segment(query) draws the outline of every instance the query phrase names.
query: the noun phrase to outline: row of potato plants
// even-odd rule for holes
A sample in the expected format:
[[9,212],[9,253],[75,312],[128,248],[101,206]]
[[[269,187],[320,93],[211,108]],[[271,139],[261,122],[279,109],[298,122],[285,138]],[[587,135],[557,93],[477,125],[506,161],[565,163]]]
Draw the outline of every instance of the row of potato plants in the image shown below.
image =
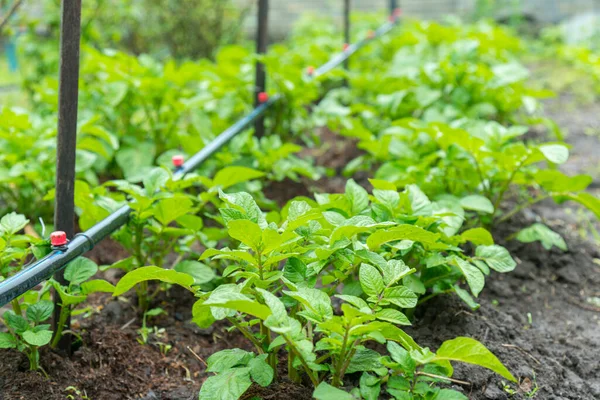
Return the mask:
[[[92,104],[108,97],[119,100],[95,120],[131,132],[130,139],[117,138],[119,149],[105,159],[119,163],[122,142],[129,140],[129,169],[121,165],[124,179],[110,181],[98,186],[87,176],[77,182],[77,205],[83,230],[99,220],[127,200],[134,210],[129,224],[114,235],[132,256],[101,268],[83,257],[67,266],[68,287],[49,280],[41,289],[22,296],[2,319],[10,331],[0,335],[0,347],[16,348],[28,354],[32,369],[38,368],[39,346],[58,343],[62,332],[52,333],[45,322],[53,312],[48,290],[52,287],[60,293],[66,317],[93,292],[102,291],[118,296],[135,287],[140,313],[148,312],[156,295],[176,283],[199,297],[193,309],[194,321],[203,328],[224,319],[255,345],[255,353],[232,348],[208,358],[208,371],[217,373],[204,382],[200,399],[240,398],[253,382],[266,387],[274,380],[280,355],[285,355],[289,379],[315,385],[315,398],[377,398],[383,390],[395,398],[466,398],[458,392],[433,385],[452,377],[451,359],[486,366],[511,381],[516,380],[482,344],[468,337],[446,341],[436,352],[421,348],[399,326],[410,324],[413,308],[435,296],[454,292],[473,309],[490,271],[509,272],[517,265],[505,249],[495,244],[488,228],[521,209],[501,211],[503,197],[516,185],[523,196],[544,189],[542,196],[579,201],[597,212],[598,200],[582,192],[590,178],[564,176],[553,167],[569,155],[563,143],[531,144],[519,139],[526,129],[513,123],[539,121],[534,114],[537,94],[526,87],[516,56],[518,41],[499,27],[484,25],[465,27],[411,23],[364,50],[368,53],[352,62],[350,72],[339,71],[327,78],[307,79],[305,65],[319,63],[340,47],[329,28],[314,24],[300,29],[287,46],[277,45],[263,58],[272,78],[272,90],[282,93],[285,101],[267,121],[271,136],[259,140],[247,134],[239,138],[208,167],[175,181],[167,168],[150,168],[155,156],[170,147],[200,146],[191,137],[232,119],[250,106],[249,90],[231,96],[223,83],[246,76],[233,87],[249,86],[252,57],[235,47],[224,50],[231,63],[168,65],[161,69],[149,58],[136,59],[120,53],[96,54],[100,59],[81,95]],[[319,170],[302,160],[288,157],[301,148],[278,138],[295,136],[308,141],[316,126],[325,124],[356,140],[366,154],[346,169],[350,175],[361,164],[375,169],[372,194],[350,179],[343,194],[323,194],[291,200],[281,210],[260,191],[267,181],[300,173],[314,178]],[[18,233],[29,223],[24,216],[9,214],[2,218],[2,277],[8,276],[24,267],[33,254],[38,258],[48,250],[46,241]],[[540,225],[521,232],[519,239],[564,247],[559,236]],[[119,268],[126,273],[115,287],[104,280],[90,280],[100,269]],[[151,145],[161,149],[141,153],[147,138],[135,136],[153,122]],[[190,120],[167,117],[178,113],[173,104],[187,103]],[[147,85],[166,97],[149,93],[137,99],[136,90]],[[360,382],[351,389],[345,375],[360,373]],[[165,265],[165,256],[173,250],[179,255],[173,265]],[[188,123],[198,116],[206,122],[195,131]],[[98,135],[80,128],[81,137]],[[335,88],[346,79],[349,88]],[[186,93],[197,102],[183,101]]]

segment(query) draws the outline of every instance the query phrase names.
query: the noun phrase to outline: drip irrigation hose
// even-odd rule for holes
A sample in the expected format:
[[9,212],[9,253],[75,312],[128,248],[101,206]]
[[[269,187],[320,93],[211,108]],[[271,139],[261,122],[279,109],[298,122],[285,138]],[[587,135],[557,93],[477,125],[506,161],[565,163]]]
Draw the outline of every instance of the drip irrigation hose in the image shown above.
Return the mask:
[[[84,232],[75,235],[67,245],[55,249],[48,255],[0,283],[0,308],[52,276],[67,265],[71,261],[89,251],[100,241],[127,223],[132,210],[128,205],[124,205],[113,213]],[[278,94],[271,97],[224,131],[206,146],[175,170],[174,177],[176,179],[181,177],[197,168],[233,138],[245,130],[258,118],[264,115],[267,110],[281,98]],[[373,40],[388,33],[397,23],[399,19],[395,18],[379,27],[371,36],[347,47],[340,53],[334,56],[326,63],[314,71],[312,75],[313,79],[330,71],[341,64],[360,49]]]

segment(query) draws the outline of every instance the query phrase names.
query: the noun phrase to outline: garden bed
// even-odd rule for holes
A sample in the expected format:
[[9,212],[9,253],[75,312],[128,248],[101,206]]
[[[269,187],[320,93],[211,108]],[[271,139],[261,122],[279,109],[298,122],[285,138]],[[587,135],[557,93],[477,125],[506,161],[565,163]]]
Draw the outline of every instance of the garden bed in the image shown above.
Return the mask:
[[[495,274],[479,298],[480,309],[474,313],[455,296],[436,297],[418,308],[413,326],[406,330],[421,344],[436,349],[443,341],[459,336],[473,337],[487,346],[520,379],[520,386],[511,385],[510,389],[518,392],[513,398],[525,398],[524,393],[535,393],[539,399],[594,399],[600,397],[599,361],[596,355],[600,350],[600,309],[585,300],[600,295],[600,254],[595,244],[579,237],[568,217],[553,204],[540,203],[502,226],[497,238],[507,237],[542,217],[546,218],[553,229],[561,233],[568,243],[570,251],[546,250],[539,244],[525,244],[515,241],[504,243],[519,265],[511,274]],[[148,346],[138,344],[141,321],[134,307],[135,298],[131,295],[115,300],[106,295],[96,295],[90,303],[91,316],[76,321],[84,343],[69,359],[46,350],[42,355],[42,366],[49,376],[48,381],[41,373],[28,371],[27,357],[15,351],[2,351],[3,361],[0,366],[0,386],[5,399],[64,399],[68,393],[76,398],[105,399],[141,398],[146,399],[195,399],[202,383],[208,376],[203,363],[214,352],[227,348],[251,349],[250,343],[237,332],[228,333],[222,323],[202,330],[190,322],[193,297],[186,291],[173,287],[166,298],[158,299],[155,306],[164,308],[169,314],[153,318],[148,325],[165,329],[157,336],[151,333]],[[310,194],[310,190],[343,191],[344,180],[338,177],[345,163],[357,155],[354,144],[324,130],[321,150],[308,151],[323,165],[336,171],[336,176],[315,182],[274,184],[264,192],[281,204],[294,196]],[[454,386],[472,399],[505,399],[510,397],[501,378],[489,371],[465,365],[457,365],[454,378],[470,384]],[[296,385],[284,380],[267,388],[254,387],[246,393],[245,398],[256,396],[266,399],[311,399],[312,388]],[[117,242],[106,240],[88,256],[102,263],[113,262],[123,254]],[[573,145],[573,153],[585,152],[589,143],[582,139],[583,130],[574,126],[568,139]],[[164,355],[157,342],[169,344],[173,347]],[[580,165],[567,164],[565,168],[583,169]],[[367,180],[357,179],[363,185]]]

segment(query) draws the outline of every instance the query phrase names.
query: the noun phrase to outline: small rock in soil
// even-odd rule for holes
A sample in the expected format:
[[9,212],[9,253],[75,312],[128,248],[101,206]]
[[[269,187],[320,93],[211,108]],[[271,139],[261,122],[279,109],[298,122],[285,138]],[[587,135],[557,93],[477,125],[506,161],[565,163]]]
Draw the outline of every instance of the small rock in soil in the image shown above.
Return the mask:
[[484,393],[484,397],[485,399],[494,400],[502,400],[507,398],[507,394],[502,390],[495,386],[488,386],[485,391]]

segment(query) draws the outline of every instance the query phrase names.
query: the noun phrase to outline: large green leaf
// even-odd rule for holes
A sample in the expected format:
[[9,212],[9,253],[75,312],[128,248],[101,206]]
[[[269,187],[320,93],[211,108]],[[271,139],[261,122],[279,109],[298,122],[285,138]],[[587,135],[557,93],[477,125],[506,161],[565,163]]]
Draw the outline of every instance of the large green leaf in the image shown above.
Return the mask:
[[354,398],[351,394],[344,391],[340,389],[334,387],[324,381],[317,386],[317,387],[313,393],[313,397],[317,400],[354,400]]
[[254,357],[253,353],[238,348],[222,350],[211,355],[207,360],[207,372],[211,372],[220,373],[237,366],[246,366],[250,360]]
[[476,245],[493,245],[494,243],[493,237],[489,231],[483,228],[473,228],[463,232],[460,236],[465,240],[469,241]]
[[177,195],[173,197],[162,199],[155,204],[154,209],[154,217],[164,226],[166,226],[178,218],[184,216],[192,210],[193,204],[191,200],[186,196],[181,195]]
[[565,145],[561,144],[544,144],[539,146],[539,149],[546,159],[551,162],[556,164],[560,164],[564,163],[568,160],[569,156],[569,150]]
[[30,329],[22,334],[23,338],[28,344],[39,347],[48,344],[52,338],[52,331],[47,330],[43,330],[35,332]]
[[460,269],[466,280],[473,294],[476,298],[483,288],[485,284],[485,278],[482,272],[476,267],[467,261],[464,260],[459,257],[455,256],[453,260],[456,266]]
[[213,180],[213,184],[222,188],[220,189],[225,189],[236,184],[259,178],[265,175],[263,172],[255,170],[250,168],[239,166],[231,166],[223,169],[217,172]]
[[446,360],[463,362],[478,365],[491,370],[497,373],[503,377],[513,382],[518,382],[515,378],[498,359],[495,355],[488,350],[482,343],[474,339],[466,337],[458,337],[444,342],[437,352],[435,360]]
[[568,251],[567,245],[561,235],[555,232],[545,225],[540,223],[536,223],[526,228],[525,228],[518,232],[516,239],[524,243],[530,243],[536,241],[540,241],[544,248],[548,250],[555,246],[564,251]]
[[256,252],[260,249],[262,242],[262,231],[258,224],[252,221],[239,219],[241,220],[233,220],[228,223],[228,232],[230,236],[248,246]]
[[268,354],[263,354],[254,358],[247,364],[250,369],[250,374],[253,380],[261,386],[266,387],[272,383],[274,376],[274,369],[265,361]]
[[372,250],[376,250],[384,244],[392,241],[405,240],[410,240],[424,244],[432,244],[436,242],[439,236],[439,234],[432,233],[414,225],[401,225],[386,231],[378,231],[371,234],[367,240],[368,247]]
[[3,216],[0,220],[0,236],[4,232],[9,235],[12,235],[19,232],[21,230],[30,222],[22,215],[15,212],[11,212]]
[[510,255],[507,249],[498,245],[493,245],[487,246],[483,245],[476,248],[476,256],[483,259],[492,270],[503,273],[512,271],[516,267],[516,263]]
[[465,197],[460,200],[460,204],[464,209],[486,213],[490,214],[494,213],[494,207],[491,201],[487,198],[483,196],[479,195],[470,195]]
[[79,285],[81,284],[96,274],[98,270],[96,263],[89,259],[84,257],[79,257],[69,263],[66,268],[64,274],[65,279],[73,285]]
[[169,173],[165,169],[161,168],[154,168],[144,177],[143,182],[146,193],[148,197],[152,197],[157,191],[163,187],[170,178]]
[[234,368],[225,371],[215,376],[210,376],[202,385],[199,396],[199,400],[238,400],[252,384],[250,377],[250,368]]
[[54,305],[51,301],[47,300],[40,300],[40,301],[31,305],[27,308],[26,315],[27,319],[31,322],[37,324],[46,320],[50,318],[54,309]]
[[366,209],[369,203],[368,192],[354,181],[351,179],[346,182],[345,194],[351,205],[351,210],[352,214],[357,214]]
[[0,349],[5,349],[16,348],[18,343],[15,337],[9,333],[1,332],[0,333]]
[[384,290],[385,286],[382,275],[380,273],[376,268],[368,264],[361,264],[359,272],[359,278],[360,284],[364,292],[369,296],[378,296]]
[[596,218],[600,219],[600,199],[586,192],[574,194],[568,194],[567,197],[568,198],[579,203],[587,208],[595,214]]
[[166,283],[177,284],[187,289],[192,291],[191,286],[194,282],[194,278],[188,274],[161,268],[154,266],[149,266],[145,267],[142,267],[130,272],[123,276],[116,286],[113,296],[119,296],[131,289],[137,284],[144,281],[154,280],[158,280]]
[[194,279],[196,284],[200,284],[207,283],[213,280],[216,275],[214,270],[206,265],[197,261],[190,260],[186,260],[178,263],[174,268],[174,270],[179,272],[184,273],[191,275]]

